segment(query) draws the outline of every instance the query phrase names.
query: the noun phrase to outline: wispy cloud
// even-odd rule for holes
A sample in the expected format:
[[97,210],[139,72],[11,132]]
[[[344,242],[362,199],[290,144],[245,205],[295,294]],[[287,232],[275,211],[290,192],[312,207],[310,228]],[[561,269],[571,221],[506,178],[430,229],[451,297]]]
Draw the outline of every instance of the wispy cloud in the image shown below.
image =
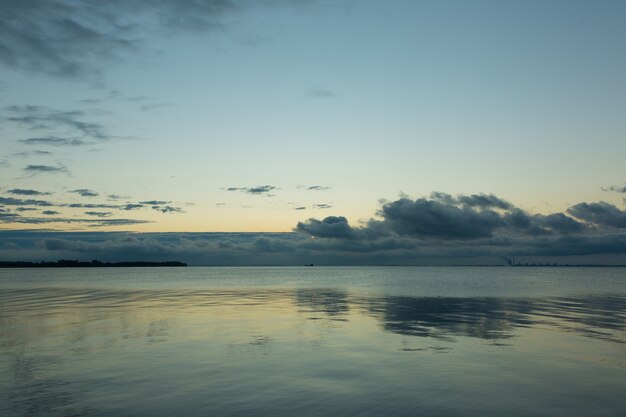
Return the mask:
[[114,194],[110,194],[106,197],[111,200],[117,200],[128,199],[131,197],[122,195]]
[[78,194],[83,197],[95,197],[99,195],[98,193],[92,190],[82,188],[84,189],[76,189],[68,192]]
[[52,155],[52,152],[48,151],[40,150],[29,150],[31,151],[27,151],[17,152],[13,154],[12,153],[12,157],[22,157],[24,158],[32,156],[44,156]]
[[66,167],[62,166],[38,165],[27,165],[24,169],[25,172],[34,175],[45,173],[51,174],[70,173]]
[[88,211],[84,213],[89,216],[93,216],[102,218],[106,217],[110,217],[112,214],[112,212],[102,212],[92,211]]
[[622,186],[614,186],[604,187],[600,188],[604,191],[611,192],[623,193],[626,193],[626,185]]
[[[61,129],[67,132],[72,132],[77,133],[81,136],[100,141],[111,139],[111,137],[105,130],[104,126],[99,123],[84,121],[86,115],[84,111],[76,110],[65,111],[53,109],[37,105],[14,105],[3,108],[7,115],[4,120],[15,123],[28,129],[35,130],[44,130],[48,131],[56,129]],[[56,143],[57,146],[71,144],[75,138],[67,138],[52,136],[38,138],[31,138],[30,144],[43,144],[47,141],[49,144]],[[75,146],[82,143],[76,142]]]
[[92,219],[90,218],[75,218],[53,217],[61,213],[51,210],[46,210],[41,213],[50,217],[37,217],[23,216],[16,213],[6,213],[6,216],[0,216],[0,223],[17,224],[33,224],[37,225],[42,224],[53,224],[57,223],[76,224],[83,224],[89,227],[100,227],[111,226],[130,225],[150,223],[151,221],[145,220],[118,218],[113,219],[105,218]]
[[311,88],[307,91],[307,95],[312,98],[317,99],[328,99],[333,98],[337,96],[333,91],[323,88],[319,86],[316,86]]
[[306,187],[307,190],[314,191],[325,191],[330,189],[331,187],[324,186],[318,185],[312,185],[314,186],[310,186]]
[[227,16],[242,9],[254,6],[272,6],[288,4],[299,5],[307,2],[299,0],[285,0],[240,2],[235,0],[188,0],[166,1],[138,0],[115,1],[113,6],[108,2],[87,2],[68,0],[40,0],[36,1],[0,1],[0,64],[10,68],[48,74],[56,77],[71,78],[99,78],[104,63],[114,63],[131,54],[137,54],[146,45],[141,40],[162,36],[168,37],[181,33],[200,35],[216,30],[223,31],[226,26],[224,22]]
[[60,147],[61,146],[71,146],[73,147],[78,146],[91,145],[97,143],[92,141],[91,142],[76,138],[64,138],[51,136],[49,137],[39,137],[23,139],[18,140],[18,142],[28,145],[39,145]]
[[100,203],[72,203],[67,206],[70,208],[74,208],[95,209],[116,209],[121,207],[119,205]]
[[147,201],[142,201],[138,202],[141,204],[148,205],[163,205],[171,203],[170,201],[156,200],[149,200]]
[[259,185],[261,186],[249,187],[231,187],[227,188],[227,191],[238,191],[250,194],[257,195],[263,194],[271,196],[270,192],[279,188],[269,185]]

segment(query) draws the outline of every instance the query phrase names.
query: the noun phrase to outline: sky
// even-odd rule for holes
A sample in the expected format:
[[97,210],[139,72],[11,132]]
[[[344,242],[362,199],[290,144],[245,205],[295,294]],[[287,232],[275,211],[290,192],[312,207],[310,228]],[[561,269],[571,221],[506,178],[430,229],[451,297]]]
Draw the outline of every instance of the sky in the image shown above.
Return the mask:
[[626,25],[626,4],[622,1],[559,1],[177,0],[115,0],[104,2],[73,0],[2,0],[0,10],[0,259],[55,259],[62,256],[113,260],[179,258],[198,264],[297,264],[315,261],[330,264],[492,263],[514,256],[570,262],[626,263]]

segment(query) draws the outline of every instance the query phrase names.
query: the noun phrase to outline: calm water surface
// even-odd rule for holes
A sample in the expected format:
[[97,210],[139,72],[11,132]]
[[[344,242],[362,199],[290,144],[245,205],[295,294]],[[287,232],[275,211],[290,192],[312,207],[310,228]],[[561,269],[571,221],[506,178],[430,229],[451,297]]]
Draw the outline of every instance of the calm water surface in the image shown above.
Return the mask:
[[412,416],[620,416],[626,408],[626,268],[316,268],[148,268],[0,270],[0,416]]

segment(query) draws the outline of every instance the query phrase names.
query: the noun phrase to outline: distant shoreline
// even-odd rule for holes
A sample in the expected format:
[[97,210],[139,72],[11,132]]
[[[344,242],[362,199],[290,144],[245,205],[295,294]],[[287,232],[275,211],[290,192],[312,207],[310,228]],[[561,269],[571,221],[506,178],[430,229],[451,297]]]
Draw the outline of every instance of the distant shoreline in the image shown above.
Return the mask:
[[[0,269],[19,268],[77,268],[112,267],[192,267],[209,268],[213,267],[220,268],[277,268],[284,267],[288,268],[301,267],[311,267],[311,264],[303,265],[230,265],[226,264],[202,265],[194,265],[190,266],[185,263],[177,261],[166,261],[162,262],[140,261],[110,262],[90,261],[61,260],[57,261],[42,261],[38,262],[24,261],[0,261]],[[380,267],[404,267],[411,268],[415,267],[434,268],[503,268],[507,269],[514,268],[626,268],[626,265],[594,264],[519,264],[512,265],[481,264],[468,265],[314,265],[313,268],[329,268]]]
[[144,261],[110,262],[103,262],[95,260],[89,262],[73,260],[61,260],[57,261],[44,261],[40,262],[18,261],[0,261],[0,268],[83,268],[106,267],[187,267],[186,263],[175,261],[156,262]]

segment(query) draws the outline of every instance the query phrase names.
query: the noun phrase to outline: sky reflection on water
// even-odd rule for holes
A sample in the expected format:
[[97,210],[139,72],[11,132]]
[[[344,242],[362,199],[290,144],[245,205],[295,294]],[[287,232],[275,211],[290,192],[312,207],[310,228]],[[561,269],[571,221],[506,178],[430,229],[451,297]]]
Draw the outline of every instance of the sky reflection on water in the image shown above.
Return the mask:
[[425,297],[353,291],[348,288],[301,288],[125,289],[118,287],[111,289],[81,288],[7,288],[0,292],[0,414],[9,416],[202,415],[470,415],[617,415],[626,404],[622,394],[626,384],[626,294],[596,294],[556,297]]

